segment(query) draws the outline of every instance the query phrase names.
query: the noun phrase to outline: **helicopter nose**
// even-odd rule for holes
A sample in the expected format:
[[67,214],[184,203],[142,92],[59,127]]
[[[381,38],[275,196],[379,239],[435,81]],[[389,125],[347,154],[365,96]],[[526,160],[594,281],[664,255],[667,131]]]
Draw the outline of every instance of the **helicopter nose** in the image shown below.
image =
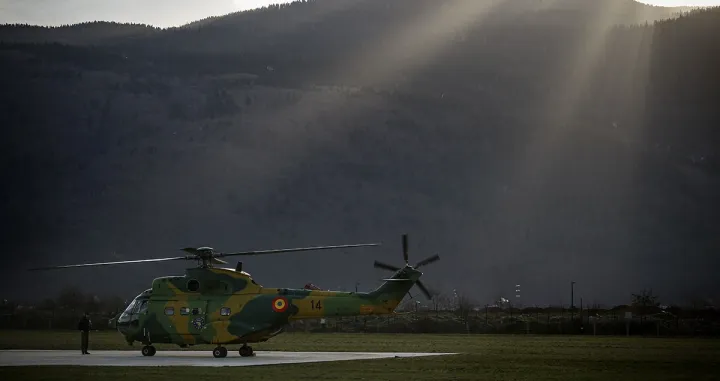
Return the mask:
[[117,318],[115,318],[114,328],[115,328],[122,334],[126,336],[130,333],[131,324],[131,320],[125,320]]
[[115,324],[116,328],[121,334],[126,335],[128,334],[129,330],[129,323],[119,323],[119,322]]

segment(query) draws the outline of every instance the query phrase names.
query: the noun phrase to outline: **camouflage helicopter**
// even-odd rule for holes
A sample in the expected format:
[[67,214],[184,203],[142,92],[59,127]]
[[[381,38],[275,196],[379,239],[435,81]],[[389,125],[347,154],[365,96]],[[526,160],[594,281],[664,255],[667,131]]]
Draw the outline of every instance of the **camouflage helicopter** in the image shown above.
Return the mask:
[[216,344],[213,356],[221,359],[227,356],[227,345],[240,345],[239,355],[245,357],[254,355],[252,347],[247,344],[263,342],[281,333],[290,321],[331,317],[393,314],[397,306],[415,284],[429,300],[432,296],[419,279],[423,273],[417,269],[440,259],[435,255],[419,262],[414,266],[409,265],[407,235],[402,235],[403,251],[405,266],[401,268],[375,261],[374,267],[396,272],[377,288],[369,292],[324,291],[308,289],[270,288],[259,285],[243,268],[240,260],[234,269],[217,267],[228,263],[219,258],[234,256],[246,256],[293,252],[375,246],[380,244],[362,244],[223,253],[209,247],[183,248],[189,255],[177,257],[67,265],[35,268],[30,271],[83,267],[182,260],[198,261],[198,267],[187,268],[183,276],[166,276],[155,278],[150,288],[137,295],[120,314],[113,319],[115,328],[122,334],[129,345],[137,341],[143,344],[141,352],[144,356],[153,356],[156,352],[155,343],[175,344],[183,348],[200,344]]

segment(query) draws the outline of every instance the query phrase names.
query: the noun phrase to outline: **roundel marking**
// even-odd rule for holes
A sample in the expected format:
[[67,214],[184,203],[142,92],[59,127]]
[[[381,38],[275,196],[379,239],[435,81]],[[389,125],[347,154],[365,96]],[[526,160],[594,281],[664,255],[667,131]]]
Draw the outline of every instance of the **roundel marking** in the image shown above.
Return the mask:
[[287,299],[283,297],[276,297],[272,302],[272,307],[275,312],[282,312],[286,311],[288,304]]
[[192,324],[195,328],[199,330],[203,327],[204,323],[204,318],[202,316],[195,318],[192,322]]

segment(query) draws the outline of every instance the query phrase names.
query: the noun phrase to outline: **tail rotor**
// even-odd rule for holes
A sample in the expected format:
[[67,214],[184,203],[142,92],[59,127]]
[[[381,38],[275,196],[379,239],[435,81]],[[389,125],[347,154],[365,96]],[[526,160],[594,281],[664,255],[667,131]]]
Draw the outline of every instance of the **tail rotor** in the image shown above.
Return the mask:
[[[437,262],[440,258],[437,254],[420,261],[414,266],[409,266],[408,239],[408,234],[402,234],[402,244],[403,258],[405,262],[405,269],[416,270],[421,267]],[[404,269],[375,260],[374,267],[377,268],[397,272],[399,272]],[[432,294],[419,279],[415,283],[423,294],[425,295],[427,299],[432,299]],[[403,278],[397,278],[396,280],[403,280]]]

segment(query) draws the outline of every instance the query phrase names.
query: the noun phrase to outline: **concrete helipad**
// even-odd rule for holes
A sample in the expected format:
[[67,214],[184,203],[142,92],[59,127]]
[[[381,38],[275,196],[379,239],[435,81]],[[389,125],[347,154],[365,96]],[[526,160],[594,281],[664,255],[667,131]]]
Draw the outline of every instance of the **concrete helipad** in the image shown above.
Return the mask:
[[380,353],[358,352],[293,352],[259,351],[252,357],[242,357],[235,351],[228,351],[227,358],[214,358],[211,351],[158,351],[153,357],[144,357],[139,351],[93,351],[88,355],[82,355],[79,351],[61,350],[7,350],[0,352],[0,366],[41,366],[54,365],[77,366],[190,366],[220,367],[225,366],[244,366],[320,362],[374,359],[418,357],[428,356],[449,355],[454,353]]

